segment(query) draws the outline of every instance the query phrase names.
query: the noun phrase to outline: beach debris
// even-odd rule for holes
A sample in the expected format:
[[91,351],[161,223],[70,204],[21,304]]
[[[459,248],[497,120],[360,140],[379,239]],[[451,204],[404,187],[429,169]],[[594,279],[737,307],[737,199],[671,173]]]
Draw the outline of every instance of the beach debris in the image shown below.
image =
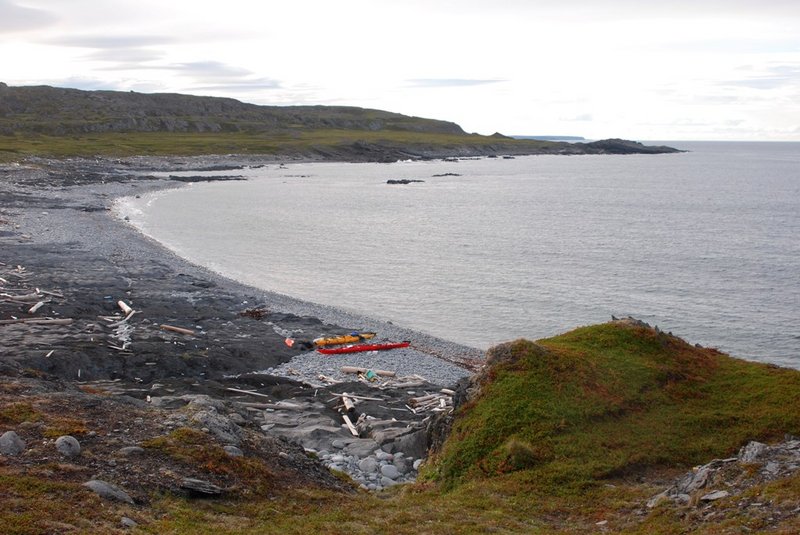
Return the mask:
[[226,390],[234,392],[246,394],[256,396],[258,397],[271,398],[270,396],[253,391],[248,390],[244,390],[231,387],[227,387]]
[[354,412],[355,408],[355,403],[352,398],[348,397],[347,392],[344,392],[341,397],[342,402],[346,411],[350,413]]
[[239,316],[245,317],[249,317],[253,319],[260,320],[264,318],[267,315],[271,313],[269,310],[263,307],[253,307],[255,308],[250,308],[243,311],[239,312]]
[[122,311],[126,316],[132,313],[133,309],[127,304],[122,300],[118,300],[117,304]]
[[371,370],[367,368],[356,367],[350,366],[342,366],[340,369],[342,373],[351,374],[366,374],[371,371],[376,375],[380,376],[389,377],[396,377],[396,371],[378,370]]
[[19,324],[49,325],[70,325],[75,321],[70,318],[19,318],[17,319],[0,320],[0,325]]
[[438,392],[409,398],[407,406],[412,412],[416,414],[429,411],[436,412],[453,411],[453,396],[455,392],[449,389],[442,389]]
[[317,377],[318,380],[325,384],[329,385],[333,385],[342,383],[343,381],[338,380],[320,373]]
[[36,304],[29,308],[28,313],[30,314],[34,314],[40,308],[45,305],[45,301],[40,301],[36,303]]
[[343,414],[342,416],[345,423],[352,435],[356,436],[356,437],[360,436],[358,431],[351,420],[347,414]]
[[173,332],[190,336],[195,336],[195,331],[193,330],[161,323],[160,327],[161,329]]

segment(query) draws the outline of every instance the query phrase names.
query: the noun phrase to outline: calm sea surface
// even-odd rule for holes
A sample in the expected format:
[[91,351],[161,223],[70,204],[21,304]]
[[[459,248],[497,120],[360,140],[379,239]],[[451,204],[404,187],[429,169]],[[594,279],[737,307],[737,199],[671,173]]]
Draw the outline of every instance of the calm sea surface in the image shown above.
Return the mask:
[[[205,183],[124,200],[120,209],[146,233],[192,261],[258,287],[362,313],[480,348],[520,337],[536,339],[619,316],[632,315],[693,342],[713,346],[737,356],[800,368],[800,143],[753,143],[671,142],[692,152],[668,155],[598,156],[539,156],[498,159],[372,164],[327,163],[276,165],[243,171],[250,181]],[[386,179],[417,179],[425,182],[387,186]]]

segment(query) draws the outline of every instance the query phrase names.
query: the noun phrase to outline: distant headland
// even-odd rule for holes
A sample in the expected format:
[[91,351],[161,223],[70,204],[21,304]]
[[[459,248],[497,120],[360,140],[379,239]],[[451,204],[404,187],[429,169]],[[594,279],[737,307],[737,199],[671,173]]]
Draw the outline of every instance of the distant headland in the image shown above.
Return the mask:
[[0,135],[3,141],[0,161],[16,161],[32,156],[61,158],[72,157],[149,155],[153,156],[227,154],[259,155],[322,160],[387,162],[408,159],[427,159],[451,157],[544,154],[622,154],[679,152],[672,147],[650,147],[627,140],[607,140],[589,143],[576,143],[577,139],[546,140],[533,136],[523,139],[497,134],[487,136],[466,133],[457,123],[404,115],[380,110],[340,106],[261,106],[227,98],[161,93],[152,94],[116,91],[92,91],[44,86],[10,86],[0,82]]

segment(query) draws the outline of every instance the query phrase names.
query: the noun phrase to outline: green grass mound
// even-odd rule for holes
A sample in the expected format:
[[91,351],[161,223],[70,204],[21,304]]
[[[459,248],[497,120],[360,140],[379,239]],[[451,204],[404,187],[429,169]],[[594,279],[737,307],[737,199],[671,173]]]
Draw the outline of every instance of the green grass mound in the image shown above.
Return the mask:
[[479,392],[459,410],[453,429],[430,475],[450,486],[513,472],[541,491],[570,494],[598,486],[603,480],[642,472],[652,468],[695,465],[731,455],[749,440],[769,441],[800,433],[800,402],[800,372],[731,358],[713,349],[695,347],[678,338],[641,325],[615,322],[583,328],[535,343],[521,339],[491,349],[488,367],[478,380]]

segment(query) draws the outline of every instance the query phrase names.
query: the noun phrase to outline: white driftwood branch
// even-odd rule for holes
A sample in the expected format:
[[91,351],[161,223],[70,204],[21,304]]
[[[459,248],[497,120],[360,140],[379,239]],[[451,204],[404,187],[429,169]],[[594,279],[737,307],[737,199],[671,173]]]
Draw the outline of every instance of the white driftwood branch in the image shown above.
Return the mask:
[[343,419],[348,428],[353,435],[357,437],[360,435],[355,427],[347,414],[343,414]]
[[[340,368],[342,373],[351,373],[353,374],[366,373],[371,369],[358,367],[348,366],[344,366]],[[376,370],[372,370],[376,375],[383,376],[392,377],[396,376],[396,371]]]

